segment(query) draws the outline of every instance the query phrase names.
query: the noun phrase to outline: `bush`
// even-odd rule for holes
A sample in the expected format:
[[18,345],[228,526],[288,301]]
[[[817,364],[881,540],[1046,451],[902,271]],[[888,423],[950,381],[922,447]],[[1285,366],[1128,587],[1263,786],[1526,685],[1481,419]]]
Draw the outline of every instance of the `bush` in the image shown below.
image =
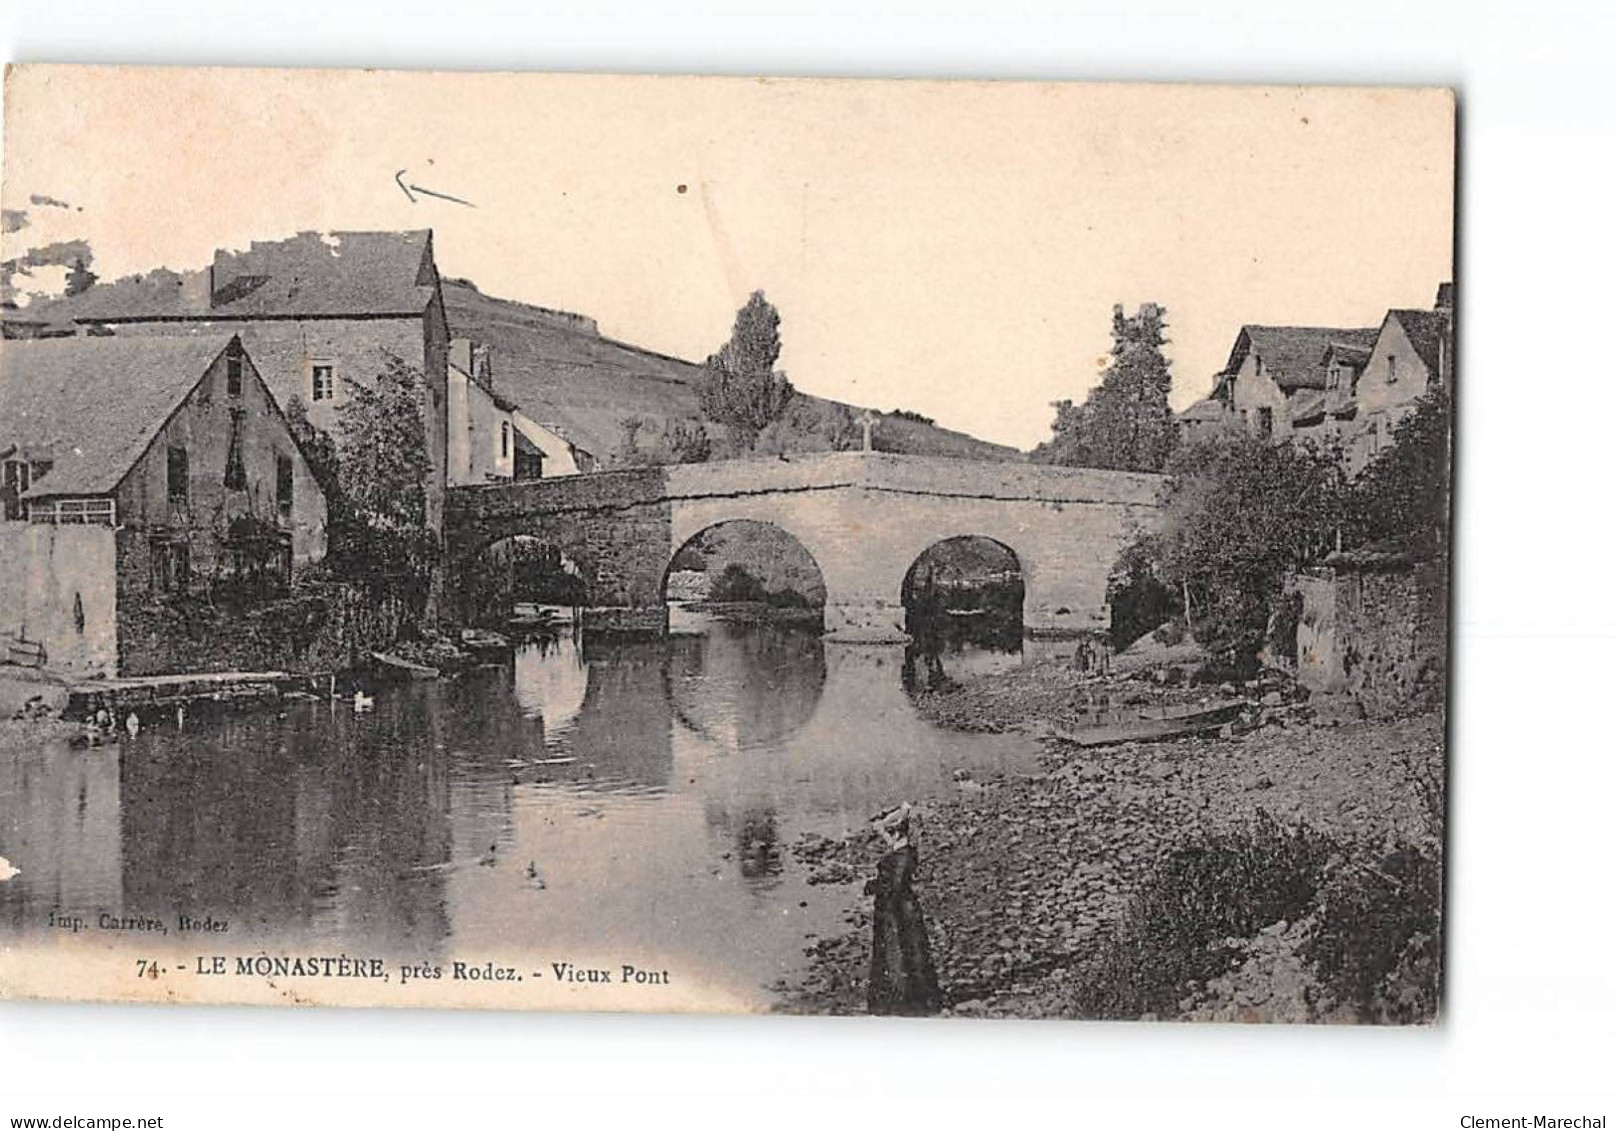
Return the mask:
[[1075,1004],[1080,1015],[1111,1018],[1174,1015],[1191,990],[1227,973],[1242,961],[1247,949],[1240,944],[1273,923],[1305,921],[1306,931],[1299,952],[1317,983],[1310,1006],[1315,1016],[1328,1017],[1343,1009],[1370,1023],[1410,1023],[1434,1018],[1440,994],[1442,961],[1440,841],[1434,838],[1367,851],[1301,825],[1286,827],[1262,811],[1248,825],[1224,832],[1205,833],[1166,854],[1144,879],[1114,928],[1096,939],[1097,954],[1081,968]]
[[1115,571],[1126,577],[1155,577],[1188,603],[1187,613],[1195,639],[1207,648],[1215,668],[1243,678],[1253,673],[1287,574],[1332,550],[1349,504],[1344,474],[1335,451],[1295,442],[1271,443],[1242,435],[1195,444],[1176,452],[1168,467],[1169,479],[1161,532],[1126,550]]
[[1354,1010],[1362,1022],[1407,1023],[1434,1018],[1440,996],[1442,865],[1435,843],[1427,845],[1399,844],[1376,857],[1342,861],[1329,870],[1320,892],[1316,926],[1302,954],[1315,964],[1321,983],[1336,1003]]
[[1107,599],[1112,613],[1111,638],[1113,649],[1120,652],[1182,612],[1182,603],[1176,592],[1161,579],[1155,568],[1156,549],[1147,535],[1130,542],[1121,552],[1108,580]]
[[812,604],[808,597],[788,588],[772,590],[740,564],[730,563],[709,590],[709,601],[724,603],[749,603],[764,604],[778,608],[809,608]]
[[1148,1012],[1164,1016],[1175,1011],[1187,982],[1203,983],[1228,971],[1240,953],[1228,940],[1244,939],[1275,921],[1300,919],[1314,902],[1325,863],[1335,848],[1329,839],[1303,825],[1287,829],[1264,811],[1246,826],[1225,832],[1213,832],[1169,852],[1146,878],[1112,931],[1099,939],[1099,953],[1083,972],[1075,1005],[1083,1016],[1134,1019]]

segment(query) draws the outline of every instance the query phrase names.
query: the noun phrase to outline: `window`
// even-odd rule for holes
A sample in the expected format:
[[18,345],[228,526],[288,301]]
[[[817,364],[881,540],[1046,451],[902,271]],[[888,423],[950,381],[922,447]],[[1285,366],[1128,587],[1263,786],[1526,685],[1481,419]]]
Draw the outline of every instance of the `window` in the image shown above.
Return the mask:
[[247,482],[241,450],[241,424],[245,414],[242,409],[231,409],[231,425],[224,480],[225,489],[232,491],[243,491],[247,489]]
[[188,503],[189,491],[188,452],[184,447],[170,446],[167,455],[167,496],[170,503],[183,506]]
[[1387,384],[1394,383],[1397,381],[1397,359],[1395,354],[1388,354],[1387,359]]
[[4,464],[0,479],[0,500],[3,500],[3,519],[8,520],[20,520],[26,517],[26,506],[20,496],[28,490],[31,481],[30,468],[27,462],[20,460],[8,460]]
[[311,369],[311,397],[314,402],[332,399],[334,394],[334,366],[329,363],[313,363]]
[[290,513],[293,507],[294,497],[294,483],[293,462],[290,456],[277,453],[276,462],[276,498],[279,509],[284,513]]
[[1273,409],[1269,407],[1260,407],[1258,411],[1258,432],[1261,437],[1268,438],[1273,435]]
[[511,428],[509,422],[502,422],[501,427],[501,432],[500,455],[502,459],[509,458],[510,452],[510,438]]
[[239,342],[232,341],[226,356],[226,369],[227,391],[229,396],[236,397],[241,395],[242,389],[243,355]]
[[180,594],[188,591],[191,575],[190,566],[189,543],[165,539],[154,539],[150,542],[152,578],[152,589],[159,594]]

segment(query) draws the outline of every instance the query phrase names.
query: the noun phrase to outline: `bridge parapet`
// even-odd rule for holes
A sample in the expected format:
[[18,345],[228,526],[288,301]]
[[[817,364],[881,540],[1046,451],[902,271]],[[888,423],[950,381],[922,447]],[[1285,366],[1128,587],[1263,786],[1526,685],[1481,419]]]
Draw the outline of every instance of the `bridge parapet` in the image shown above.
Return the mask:
[[1091,503],[1149,507],[1157,504],[1163,480],[1160,475],[1032,464],[899,455],[888,453],[843,452],[708,462],[450,489],[451,521],[509,515],[607,509],[659,503],[663,501],[855,488],[921,495],[1066,503]]

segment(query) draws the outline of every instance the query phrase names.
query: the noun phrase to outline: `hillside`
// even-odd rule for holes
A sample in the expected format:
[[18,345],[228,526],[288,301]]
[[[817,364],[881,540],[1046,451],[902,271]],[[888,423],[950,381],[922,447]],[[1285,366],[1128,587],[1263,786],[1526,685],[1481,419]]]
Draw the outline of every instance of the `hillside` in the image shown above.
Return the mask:
[[[602,337],[590,318],[484,295],[469,281],[445,278],[442,287],[452,334],[491,346],[496,389],[536,420],[561,427],[577,444],[605,459],[618,445],[619,421],[634,415],[663,420],[700,417],[696,388],[701,365]],[[936,426],[886,414],[875,427],[875,448],[903,454],[1014,461],[1026,458],[1020,451]],[[800,393],[801,399],[819,407],[836,404]]]

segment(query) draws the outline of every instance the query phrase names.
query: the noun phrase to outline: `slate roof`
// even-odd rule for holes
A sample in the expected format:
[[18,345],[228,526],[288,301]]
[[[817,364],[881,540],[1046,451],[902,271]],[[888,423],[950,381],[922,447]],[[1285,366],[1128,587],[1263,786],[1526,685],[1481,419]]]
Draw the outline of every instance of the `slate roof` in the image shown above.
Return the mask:
[[1388,312],[1388,319],[1397,319],[1430,374],[1440,378],[1442,347],[1441,343],[1449,332],[1446,316],[1442,312],[1411,309],[1394,309]]
[[112,492],[232,339],[229,333],[152,337],[84,337],[0,342],[0,449],[16,444],[54,463],[25,495],[28,499],[62,495],[98,495]]
[[1326,383],[1325,352],[1333,345],[1372,348],[1379,328],[1337,328],[1248,325],[1241,329],[1225,369],[1227,373],[1237,372],[1249,354],[1255,352],[1262,361],[1266,372],[1281,389],[1288,391],[1300,388],[1323,389]]
[[112,282],[95,284],[79,295],[35,302],[21,313],[30,320],[85,323],[129,321],[296,317],[417,316],[426,308],[435,291],[435,278],[429,266],[430,230],[394,232],[306,232],[281,241],[254,241],[246,251],[217,251],[210,269],[180,272],[163,268]]

